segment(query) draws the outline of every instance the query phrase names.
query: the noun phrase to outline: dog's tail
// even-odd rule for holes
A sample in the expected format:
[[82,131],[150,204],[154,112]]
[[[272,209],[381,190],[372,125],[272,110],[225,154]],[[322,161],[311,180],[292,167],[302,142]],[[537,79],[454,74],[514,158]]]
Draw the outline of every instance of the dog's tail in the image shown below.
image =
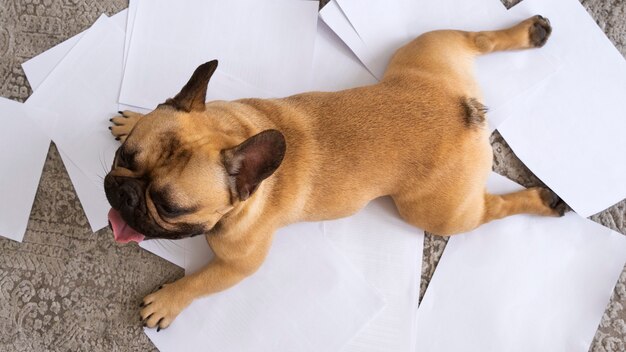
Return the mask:
[[464,123],[469,127],[482,127],[486,125],[486,114],[489,109],[475,98],[463,97],[461,100],[461,105],[463,113]]

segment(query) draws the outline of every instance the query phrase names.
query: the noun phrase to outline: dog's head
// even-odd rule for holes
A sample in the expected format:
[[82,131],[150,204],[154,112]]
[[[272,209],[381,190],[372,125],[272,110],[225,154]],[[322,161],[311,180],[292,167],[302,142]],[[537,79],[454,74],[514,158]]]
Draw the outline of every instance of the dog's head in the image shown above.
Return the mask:
[[215,60],[198,67],[180,93],[140,119],[117,151],[111,170],[107,175],[104,182],[106,196],[112,207],[110,221],[117,239],[122,242],[152,238],[178,239],[207,233],[219,224],[220,219],[237,205],[251,197],[262,181],[274,173],[282,161],[286,147],[283,135],[275,130],[267,130],[245,139],[229,135],[220,122],[219,110],[207,112],[205,102],[208,81],[218,66]]

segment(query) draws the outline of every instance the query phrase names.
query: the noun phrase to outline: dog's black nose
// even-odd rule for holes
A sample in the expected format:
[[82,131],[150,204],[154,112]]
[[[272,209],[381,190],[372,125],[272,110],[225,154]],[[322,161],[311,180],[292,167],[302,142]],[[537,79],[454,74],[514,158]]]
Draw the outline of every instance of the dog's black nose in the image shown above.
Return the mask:
[[108,200],[112,207],[120,212],[120,213],[133,214],[137,211],[144,213],[147,211],[144,199],[144,195],[146,186],[145,181],[138,179],[123,177],[116,177],[109,174],[105,178],[104,183],[105,193]]
[[136,208],[139,203],[139,197],[136,189],[132,185],[132,183],[128,182],[121,185],[118,190],[118,194],[120,202],[119,202],[121,207],[127,207],[132,209]]

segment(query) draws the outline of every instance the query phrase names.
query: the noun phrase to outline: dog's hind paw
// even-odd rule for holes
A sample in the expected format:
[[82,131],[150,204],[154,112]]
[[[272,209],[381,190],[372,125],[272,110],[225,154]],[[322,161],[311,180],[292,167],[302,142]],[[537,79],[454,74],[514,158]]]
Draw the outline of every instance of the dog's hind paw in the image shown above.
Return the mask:
[[529,39],[531,46],[536,47],[542,47],[546,43],[552,32],[552,28],[549,20],[541,15],[537,15],[529,19],[530,24],[529,27]]
[[540,193],[541,198],[544,204],[549,208],[550,208],[553,216],[558,216],[558,217],[562,216],[567,212],[571,210],[569,207],[558,195],[548,188],[541,188]]

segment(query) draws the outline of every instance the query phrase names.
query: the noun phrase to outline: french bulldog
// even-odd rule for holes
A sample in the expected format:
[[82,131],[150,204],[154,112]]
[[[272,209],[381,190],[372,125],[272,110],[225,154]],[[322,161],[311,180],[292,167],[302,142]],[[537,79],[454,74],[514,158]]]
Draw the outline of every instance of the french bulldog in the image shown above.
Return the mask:
[[534,16],[508,29],[492,31],[469,32],[450,30],[427,32],[395,52],[382,80],[377,84],[336,92],[311,92],[278,99],[249,99],[205,102],[208,82],[218,65],[217,60],[200,65],[179,93],[146,115],[125,111],[112,119],[111,133],[122,143],[104,183],[107,197],[112,207],[110,219],[116,240],[124,242],[158,238],[175,239],[203,235],[216,256],[200,271],[163,286],[143,299],[140,314],[145,326],[161,329],[169,326],[181,311],[196,298],[227,289],[255,272],[264,260],[276,229],[295,222],[335,219],[353,214],[377,197],[390,196],[405,221],[431,233],[446,236],[469,231],[487,222],[520,213],[562,217],[568,206],[548,188],[536,187],[505,195],[489,194],[485,188],[493,157],[481,91],[474,77],[473,62],[476,56],[496,51],[538,48],[545,44],[552,31],[549,21],[541,16]]

